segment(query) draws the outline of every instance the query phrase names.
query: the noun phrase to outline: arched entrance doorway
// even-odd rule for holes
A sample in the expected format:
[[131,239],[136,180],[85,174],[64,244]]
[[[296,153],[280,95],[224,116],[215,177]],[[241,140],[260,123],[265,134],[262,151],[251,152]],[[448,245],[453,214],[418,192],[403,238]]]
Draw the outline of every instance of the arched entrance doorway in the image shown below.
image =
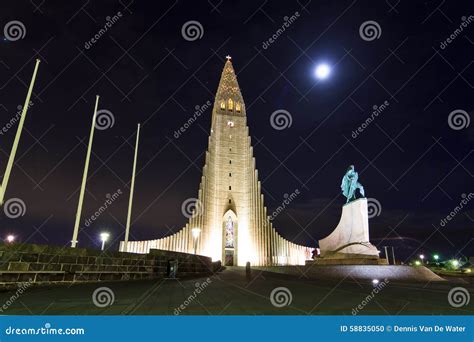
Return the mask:
[[223,216],[222,220],[223,242],[223,260],[225,266],[232,266],[237,265],[237,244],[238,222],[237,217],[235,213],[230,208]]

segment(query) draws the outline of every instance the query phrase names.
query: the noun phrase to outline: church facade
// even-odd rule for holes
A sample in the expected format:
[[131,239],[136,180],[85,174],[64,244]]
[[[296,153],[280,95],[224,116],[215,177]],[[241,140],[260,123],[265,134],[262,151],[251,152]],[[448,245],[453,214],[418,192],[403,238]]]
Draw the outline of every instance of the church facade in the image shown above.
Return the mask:
[[224,67],[213,106],[211,129],[200,185],[196,202],[187,224],[175,234],[159,239],[144,241],[129,241],[125,247],[122,240],[120,247],[121,251],[140,253],[148,253],[150,249],[158,249],[198,254],[212,257],[213,261],[221,260],[224,265],[236,265],[243,266],[248,262],[255,266],[278,265],[304,265],[306,260],[312,259],[313,248],[297,245],[285,239],[276,231],[267,215],[267,210],[265,206],[249,132],[245,106],[233,67],[229,57]]

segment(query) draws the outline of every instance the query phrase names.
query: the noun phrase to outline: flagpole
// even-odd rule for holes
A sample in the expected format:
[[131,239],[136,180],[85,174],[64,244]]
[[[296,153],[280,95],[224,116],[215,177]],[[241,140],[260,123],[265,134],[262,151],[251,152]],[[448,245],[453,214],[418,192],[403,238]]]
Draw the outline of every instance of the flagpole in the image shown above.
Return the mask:
[[40,60],[36,58],[36,62],[33,74],[28,91],[22,111],[15,138],[13,144],[12,148],[2,182],[0,186],[0,206],[3,205],[4,199],[5,194],[9,179],[13,165],[19,142],[21,135],[28,108],[30,103],[30,100],[37,73],[39,66]]
[[95,105],[90,134],[87,152],[84,169],[82,182],[80,192],[77,210],[76,214],[73,234],[71,242],[71,247],[74,248],[76,247],[78,241],[77,240],[82,209],[87,179],[90,157],[92,146],[93,138],[95,127],[97,111],[99,99],[99,97],[97,94]]
[[132,173],[131,184],[129,202],[127,218],[126,227],[125,237],[123,247],[123,251],[127,253],[127,246],[129,237],[132,208],[134,189],[135,180],[136,168],[137,158],[139,139],[140,128],[140,124],[138,124],[135,149],[133,166]]

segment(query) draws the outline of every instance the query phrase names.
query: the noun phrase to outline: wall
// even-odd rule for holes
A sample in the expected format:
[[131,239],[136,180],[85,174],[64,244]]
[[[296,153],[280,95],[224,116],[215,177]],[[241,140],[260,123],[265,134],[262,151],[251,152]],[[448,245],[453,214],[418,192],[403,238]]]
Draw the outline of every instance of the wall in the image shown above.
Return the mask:
[[202,276],[212,274],[212,263],[210,258],[204,256],[160,250],[151,250],[149,254],[139,254],[119,252],[103,252],[98,250],[40,245],[26,244],[0,244],[0,288],[10,288],[21,282],[31,282],[35,285],[60,284],[69,284],[75,282],[95,282],[106,281],[163,278],[167,276],[168,260],[178,260],[178,277],[195,276]]

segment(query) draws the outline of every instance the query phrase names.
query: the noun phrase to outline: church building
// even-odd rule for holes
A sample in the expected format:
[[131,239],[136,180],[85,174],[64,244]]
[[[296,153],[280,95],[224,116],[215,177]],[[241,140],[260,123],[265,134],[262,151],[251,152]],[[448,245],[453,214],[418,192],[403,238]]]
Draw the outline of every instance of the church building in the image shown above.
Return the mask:
[[[199,254],[211,257],[213,261],[221,260],[224,265],[234,265],[245,266],[248,261],[255,266],[284,265],[304,265],[306,260],[310,260],[314,249],[293,243],[283,238],[273,226],[267,214],[252,148],[245,106],[230,57],[229,56],[223,70],[212,110],[211,130],[200,185],[194,210],[187,224],[175,234],[158,239],[145,241],[129,241],[126,246],[126,252],[148,253],[150,249],[157,249]],[[124,244],[122,240],[119,250],[124,251]]]

